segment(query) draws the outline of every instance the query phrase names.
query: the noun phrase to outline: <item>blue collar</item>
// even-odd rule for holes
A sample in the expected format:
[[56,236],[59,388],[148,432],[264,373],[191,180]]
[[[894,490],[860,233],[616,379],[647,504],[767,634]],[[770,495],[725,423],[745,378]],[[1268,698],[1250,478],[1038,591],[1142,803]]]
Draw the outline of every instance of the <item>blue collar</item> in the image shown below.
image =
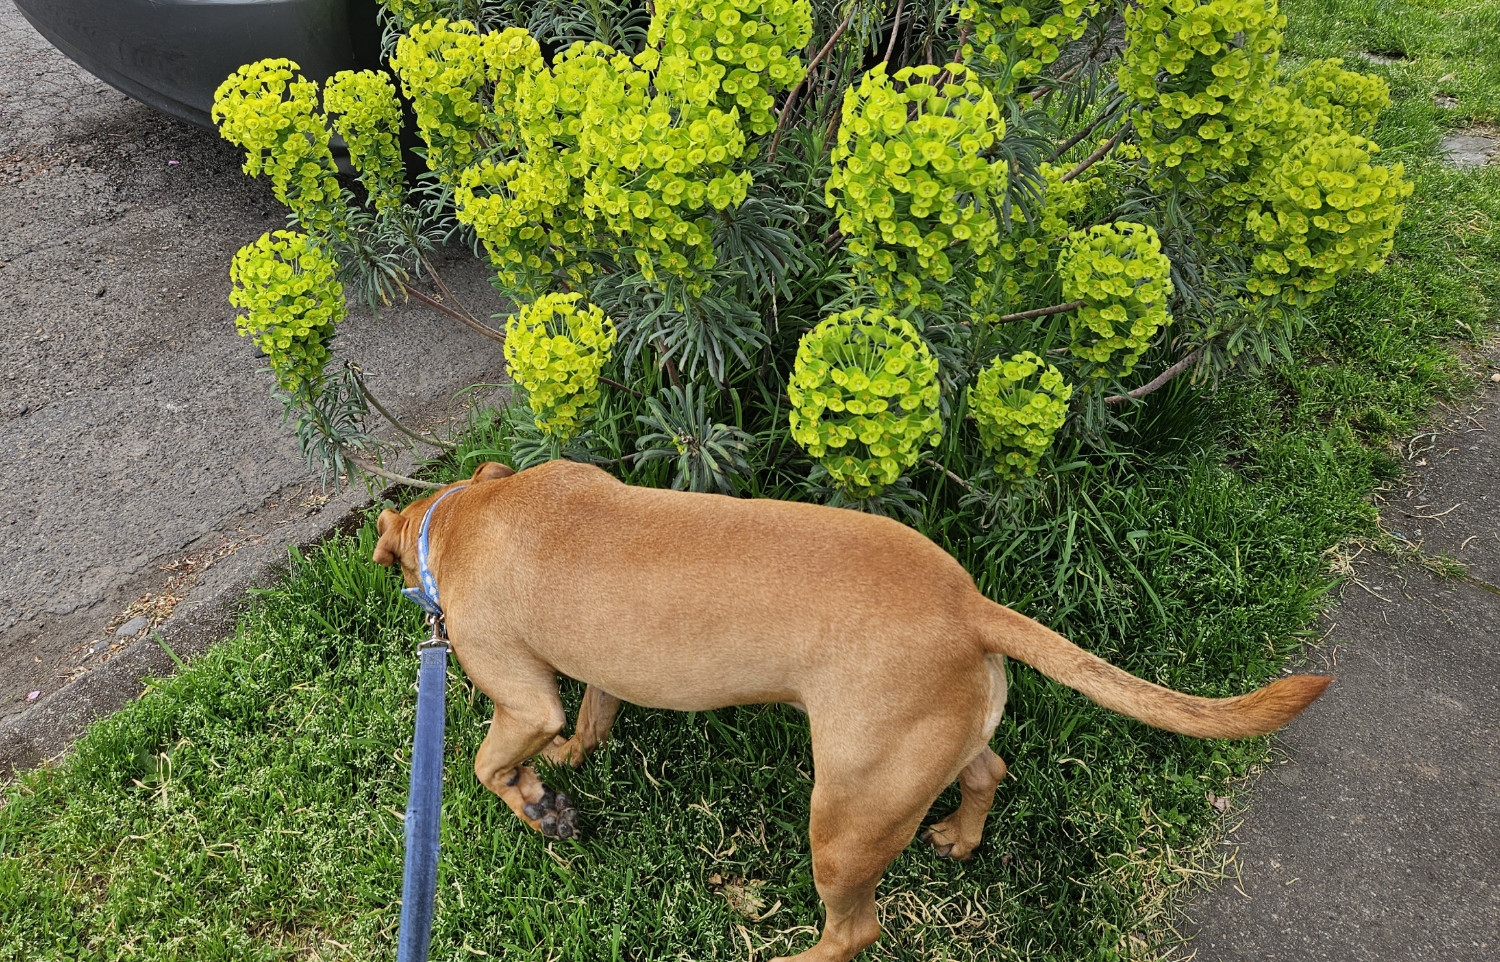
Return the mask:
[[418,543],[418,570],[420,586],[403,588],[402,591],[405,596],[419,605],[429,616],[440,619],[444,616],[439,601],[439,591],[434,577],[428,566],[429,552],[429,539],[428,535],[430,521],[438,505],[450,495],[467,486],[452,487],[436,499],[425,512],[420,529]]

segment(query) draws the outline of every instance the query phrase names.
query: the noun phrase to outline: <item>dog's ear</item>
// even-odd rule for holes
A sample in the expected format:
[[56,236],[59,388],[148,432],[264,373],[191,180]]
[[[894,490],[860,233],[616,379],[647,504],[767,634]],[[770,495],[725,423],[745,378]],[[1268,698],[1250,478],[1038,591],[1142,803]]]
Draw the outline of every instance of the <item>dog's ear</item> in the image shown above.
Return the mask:
[[407,524],[407,519],[395,510],[387,509],[382,511],[377,520],[378,541],[373,553],[373,562],[383,566],[391,566],[400,558],[401,540]]
[[501,479],[514,475],[516,472],[508,466],[495,462],[486,462],[477,469],[471,481],[476,482]]

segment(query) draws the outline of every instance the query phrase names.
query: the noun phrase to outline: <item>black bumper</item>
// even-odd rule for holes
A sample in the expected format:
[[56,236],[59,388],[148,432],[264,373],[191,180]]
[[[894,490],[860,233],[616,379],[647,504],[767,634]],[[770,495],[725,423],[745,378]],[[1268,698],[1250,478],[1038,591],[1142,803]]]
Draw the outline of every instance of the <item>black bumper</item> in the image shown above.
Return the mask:
[[228,75],[245,63],[279,56],[297,62],[309,79],[322,80],[339,70],[372,68],[378,65],[379,39],[375,0],[15,0],[17,7],[46,39],[91,73],[130,96],[164,112],[203,126],[212,126],[209,116],[214,92]]

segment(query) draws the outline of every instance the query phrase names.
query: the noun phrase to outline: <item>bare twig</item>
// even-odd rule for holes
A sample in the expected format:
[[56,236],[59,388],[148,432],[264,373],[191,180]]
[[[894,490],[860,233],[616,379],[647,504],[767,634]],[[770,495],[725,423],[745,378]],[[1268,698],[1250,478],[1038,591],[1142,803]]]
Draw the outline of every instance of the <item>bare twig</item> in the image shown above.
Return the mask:
[[923,458],[922,463],[930,467],[940,470],[950,479],[972,493],[978,494],[982,494],[973,484],[949,469],[934,459],[930,458]]
[[855,4],[846,18],[835,30],[829,39],[809,63],[807,70],[804,75],[804,79],[829,53],[837,41],[850,25],[857,9]]
[[782,120],[790,111],[802,88],[800,82],[788,95],[778,116],[778,122],[768,154],[768,161],[774,161],[778,150],[780,141],[783,133]]
[[[1000,316],[989,323],[1006,323],[1062,313],[1082,307],[1086,302],[1080,299],[1066,303]],[[959,326],[970,326],[970,321],[959,321]]]
[[622,456],[618,458],[590,462],[602,467],[610,466],[627,463],[636,460],[640,457],[642,452],[634,452]]
[[385,470],[378,465],[359,456],[346,446],[340,445],[344,457],[356,465],[363,471],[390,481],[428,490],[441,489],[443,485],[414,478]]
[[1048,85],[1029,92],[1034,101],[1048,98],[1065,83],[1078,73],[1081,64],[1072,68],[1053,80]]
[[1202,353],[1202,347],[1193,351],[1163,371],[1151,381],[1124,394],[1105,397],[1105,404],[1118,404],[1133,400],[1137,400],[1159,389],[1197,361]]
[[465,308],[451,292],[425,254],[420,255],[421,262],[442,294],[445,299],[455,310],[471,320],[479,323],[472,313]]
[[838,110],[834,110],[821,145],[821,149],[826,151],[838,130],[841,120],[842,112]]
[[995,323],[1005,323],[1061,313],[1077,309],[1085,304],[1084,300],[1080,299],[1065,303],[1012,314],[1003,315],[996,319]]
[[836,29],[825,44],[809,62],[802,79],[789,93],[778,116],[777,124],[768,154],[768,160],[774,160],[782,136],[785,123],[794,102],[811,73],[828,54],[838,40],[851,24],[857,10],[857,6],[851,8],[849,15]]
[[1075,178],[1101,159],[1111,151],[1131,128],[1131,124],[1127,122],[1116,133],[1111,139],[1102,145],[1061,178],[1061,182],[1065,182]]
[[[964,22],[961,27],[957,39],[957,44],[951,58],[950,64],[963,65],[963,47],[967,42],[970,30],[970,22]],[[954,80],[954,73],[949,69],[945,68],[933,84],[940,88]]]
[[904,0],[898,0],[895,12],[891,34],[885,52],[882,63],[889,63],[893,54],[896,41],[900,26],[904,4]]
[[361,376],[361,372],[357,365],[349,364],[350,369],[364,396],[377,411],[399,431],[417,441],[448,451],[456,450],[455,444],[416,431],[405,424],[385,407],[369,389]]
[[403,280],[400,285],[407,294],[430,307],[456,320],[475,331],[491,339],[501,343],[505,341],[504,333],[488,326],[439,302],[416,288],[407,281]]
[[637,398],[644,398],[643,394],[619,382],[601,375],[597,378],[600,382],[608,385],[614,388],[628,393]]
[[1111,116],[1107,111],[1090,123],[1054,150],[1048,159],[1049,163],[1055,162],[1065,153],[1091,134]]
[[971,31],[972,24],[968,21],[964,21],[960,27],[957,37],[957,43],[953,58],[954,63],[963,63],[963,50],[968,41]]
[[659,363],[666,371],[672,386],[682,388],[682,381],[677,367],[673,360],[667,356],[663,341],[658,337],[654,342],[659,358]]

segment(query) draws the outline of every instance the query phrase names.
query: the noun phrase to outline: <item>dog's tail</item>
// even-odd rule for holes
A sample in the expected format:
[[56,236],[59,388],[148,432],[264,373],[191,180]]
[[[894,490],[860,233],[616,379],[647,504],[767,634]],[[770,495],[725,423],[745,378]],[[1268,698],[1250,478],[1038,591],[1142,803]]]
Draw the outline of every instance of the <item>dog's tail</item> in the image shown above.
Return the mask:
[[1191,696],[1144,681],[1087,652],[1055,632],[1005,607],[987,602],[988,614],[982,622],[982,641],[987,651],[1018,659],[1103,706],[1153,726],[1189,736],[1212,738],[1242,738],[1271,732],[1287,723],[1318,697],[1332,680],[1331,676],[1298,675],[1284,678],[1253,692],[1236,697],[1210,698]]

